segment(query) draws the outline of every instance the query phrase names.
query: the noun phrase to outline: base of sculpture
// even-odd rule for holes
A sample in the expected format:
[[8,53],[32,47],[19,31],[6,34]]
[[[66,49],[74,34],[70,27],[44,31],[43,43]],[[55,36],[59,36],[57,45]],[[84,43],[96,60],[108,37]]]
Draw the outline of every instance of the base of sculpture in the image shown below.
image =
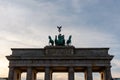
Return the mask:
[[74,54],[74,48],[76,47],[72,46],[46,46],[45,48],[45,52],[46,56],[50,56],[48,55],[53,56],[70,56]]

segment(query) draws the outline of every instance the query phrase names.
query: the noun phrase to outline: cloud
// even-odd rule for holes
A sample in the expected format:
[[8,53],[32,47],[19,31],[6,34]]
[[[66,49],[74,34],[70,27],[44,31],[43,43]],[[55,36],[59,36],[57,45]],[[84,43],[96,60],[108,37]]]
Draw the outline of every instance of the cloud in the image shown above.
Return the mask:
[[115,44],[118,44],[120,42],[115,38],[116,36],[110,34],[104,33],[100,31],[93,28],[92,29],[88,27],[89,28],[77,27],[77,29],[74,29],[74,27],[69,28],[68,26],[66,29],[65,27],[65,32],[64,32],[67,36],[71,34],[73,34],[72,40],[73,44],[80,47],[81,45],[82,47],[84,46],[88,47],[87,46],[91,47],[89,46],[94,47],[98,47],[96,46],[100,47],[104,47],[102,46],[107,47],[109,46],[110,47],[115,46]]
[[[67,39],[69,35],[72,35],[72,44],[76,47],[110,47],[110,54],[116,55],[114,56],[117,61],[113,61],[113,67],[115,66],[116,69],[120,68],[119,67],[118,63],[114,63],[118,61],[119,61],[119,56],[120,58],[119,51],[119,43],[120,45],[119,38],[119,24],[120,20],[119,13],[120,13],[119,8],[119,1],[106,0],[105,2],[98,0],[85,0],[87,1],[81,0],[72,0],[68,1],[64,0],[55,0],[57,1],[51,0],[52,1],[46,0],[10,0],[12,1],[6,0],[0,0],[0,23],[1,21],[0,28],[0,38],[0,42],[1,48],[0,52],[1,54],[0,59],[1,59],[1,63],[2,65],[5,59],[2,58],[9,54],[11,54],[11,52],[10,48],[13,47],[35,47],[33,48],[43,47],[48,44],[48,35],[51,35],[53,39],[55,35],[58,34],[56,26],[61,25],[63,25],[62,33],[64,34],[66,39]],[[7,66],[1,66],[6,69],[7,69]],[[117,72],[115,71],[117,70],[113,69],[113,73]]]
[[0,77],[6,77],[8,73],[8,67],[7,69],[8,65],[8,61],[4,58],[1,58],[0,56],[0,66],[1,64],[0,69]]

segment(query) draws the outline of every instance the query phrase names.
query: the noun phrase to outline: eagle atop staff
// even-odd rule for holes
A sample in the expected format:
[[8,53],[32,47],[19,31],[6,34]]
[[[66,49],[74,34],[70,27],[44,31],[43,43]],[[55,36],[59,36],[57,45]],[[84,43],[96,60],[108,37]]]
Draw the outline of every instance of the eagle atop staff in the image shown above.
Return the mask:
[[57,26],[59,34],[61,31],[62,26]]

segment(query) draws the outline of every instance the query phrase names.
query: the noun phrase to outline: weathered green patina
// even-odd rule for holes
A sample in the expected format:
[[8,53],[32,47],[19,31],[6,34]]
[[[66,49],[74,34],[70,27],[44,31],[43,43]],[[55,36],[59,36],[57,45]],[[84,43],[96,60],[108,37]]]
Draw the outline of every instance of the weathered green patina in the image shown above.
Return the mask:
[[71,41],[72,35],[70,35],[66,43],[67,45],[71,44]]
[[[48,36],[49,40],[49,43],[53,46],[55,42],[55,46],[65,46],[65,38],[63,34],[62,36],[61,32],[60,34],[62,26],[57,26],[59,34],[58,37],[56,34],[55,36],[55,40],[52,40],[51,36]],[[66,42],[67,45],[70,45],[71,43],[71,36],[72,38],[71,34]]]
[[58,40],[56,35],[55,38],[55,45],[58,46],[64,46],[65,44],[65,42],[64,35],[59,34],[58,36]]
[[54,45],[54,41],[52,40],[51,36],[48,36],[49,40],[49,45],[51,42],[52,47]]

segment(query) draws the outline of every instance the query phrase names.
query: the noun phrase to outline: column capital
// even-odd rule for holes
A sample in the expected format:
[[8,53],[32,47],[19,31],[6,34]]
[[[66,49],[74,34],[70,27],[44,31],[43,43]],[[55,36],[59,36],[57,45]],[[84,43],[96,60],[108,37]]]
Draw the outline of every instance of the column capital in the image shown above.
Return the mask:
[[92,66],[88,66],[85,68],[92,68]]
[[74,67],[69,67],[69,71],[74,71]]
[[26,68],[34,68],[30,66],[29,66]]
[[52,68],[49,66],[45,66],[45,68]]

